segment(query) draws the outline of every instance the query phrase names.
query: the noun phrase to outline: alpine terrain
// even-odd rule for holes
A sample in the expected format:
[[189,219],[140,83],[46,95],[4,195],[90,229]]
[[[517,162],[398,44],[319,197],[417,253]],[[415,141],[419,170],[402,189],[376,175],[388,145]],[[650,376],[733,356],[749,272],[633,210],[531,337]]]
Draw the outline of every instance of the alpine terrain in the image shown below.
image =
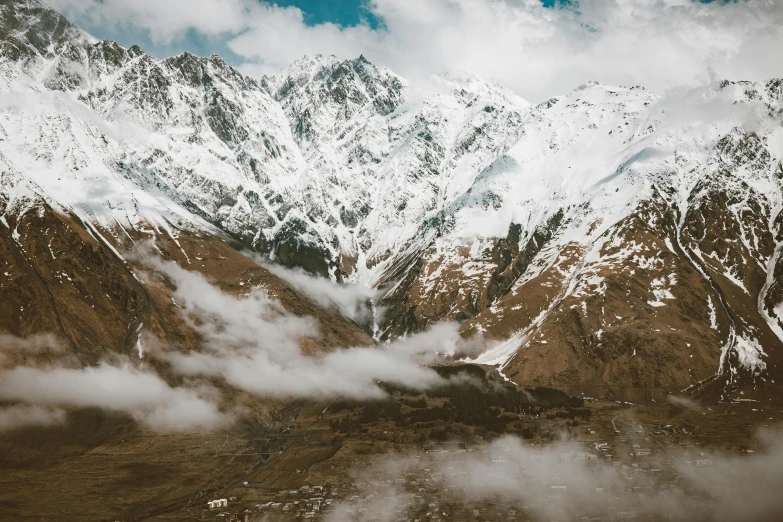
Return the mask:
[[217,55],[203,58],[186,53],[163,60],[109,41],[96,41],[35,0],[4,0],[0,5],[0,145],[3,272],[2,327],[14,336],[52,330],[68,338],[86,365],[106,349],[128,350],[150,318],[151,300],[123,258],[123,250],[143,238],[157,238],[183,266],[207,270],[211,259],[199,249],[224,249],[226,240],[267,255],[272,261],[326,278],[378,290],[366,331],[383,341],[419,332],[440,321],[460,321],[463,336],[482,335],[485,351],[466,355],[475,362],[497,366],[506,378],[520,385],[545,385],[595,397],[647,398],[719,378],[735,384],[771,385],[783,342],[783,80],[760,83],[724,81],[664,98],[643,88],[588,84],[534,106],[503,87],[460,71],[441,75],[425,96],[405,79],[361,57],[345,61],[321,55],[299,59],[277,77],[246,78]]
[[[422,86],[362,57],[346,60],[320,55],[302,57],[276,76],[247,77],[217,55],[156,58],[138,48],[95,39],[37,0],[0,0],[0,402],[0,466],[5,470],[0,512],[37,520],[140,520],[203,504],[221,491],[267,483],[291,490],[373,452],[371,443],[350,443],[337,434],[357,433],[400,444],[489,434],[476,428],[437,433],[439,419],[503,433],[507,424],[591,417],[581,405],[590,399],[610,436],[618,435],[616,404],[658,406],[674,393],[715,405],[752,403],[754,415],[783,392],[783,79],[753,82],[730,79],[662,94],[641,87],[588,83],[534,105],[503,86],[460,70],[443,73]],[[330,401],[362,380],[362,364],[373,365],[372,387],[393,379],[396,356],[447,323],[458,328],[459,340],[425,347],[447,359],[444,380],[467,368],[499,403],[460,394],[419,397],[401,379],[400,405],[332,417],[357,405],[329,402],[308,391],[326,385]],[[21,403],[74,406],[61,432],[10,430]],[[296,375],[274,389],[272,373],[255,381],[258,358],[240,350],[261,340],[274,344],[282,372]],[[199,408],[228,432],[216,450],[203,430],[186,428]],[[313,293],[324,284],[361,302],[356,314]],[[62,398],[17,393],[38,376]],[[156,417],[160,396],[179,405],[172,421]],[[112,399],[125,378],[145,380],[130,396]],[[258,311],[284,334],[252,329]],[[76,374],[94,384],[75,392],[64,383]],[[232,436],[253,448],[227,453]],[[703,409],[678,410],[705,424]],[[194,304],[215,291],[215,308]],[[724,409],[721,414],[747,429],[748,423]],[[519,424],[526,439],[544,432]],[[49,472],[59,480],[35,491]],[[675,442],[684,433],[667,422]],[[248,357],[237,359],[218,340]]]

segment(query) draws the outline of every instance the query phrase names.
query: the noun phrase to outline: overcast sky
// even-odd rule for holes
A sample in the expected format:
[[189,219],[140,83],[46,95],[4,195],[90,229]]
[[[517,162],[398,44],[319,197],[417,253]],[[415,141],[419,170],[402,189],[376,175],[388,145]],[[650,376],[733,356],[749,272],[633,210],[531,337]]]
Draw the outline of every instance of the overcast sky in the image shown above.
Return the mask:
[[138,43],[149,52],[160,56],[179,53],[185,48],[203,56],[216,52],[250,75],[275,74],[302,55],[320,53],[346,58],[362,55],[412,80],[458,67],[510,86],[519,94],[533,102],[567,92],[588,80],[625,85],[642,85],[659,92],[678,86],[702,85],[719,78],[762,80],[783,74],[783,2],[777,0],[745,0],[705,2],[697,0],[584,0],[546,5],[540,0],[288,0],[281,5],[249,0],[45,0],[98,38],[117,39],[123,46]]

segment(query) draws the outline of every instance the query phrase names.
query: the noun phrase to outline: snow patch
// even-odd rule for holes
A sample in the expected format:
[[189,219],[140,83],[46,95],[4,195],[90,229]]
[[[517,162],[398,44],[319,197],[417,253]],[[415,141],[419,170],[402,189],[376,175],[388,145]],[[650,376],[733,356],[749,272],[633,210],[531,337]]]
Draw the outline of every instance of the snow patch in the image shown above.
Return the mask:
[[734,348],[737,354],[739,365],[748,370],[755,375],[760,373],[766,369],[766,363],[761,359],[767,355],[757,340],[753,338],[746,338],[737,336]]
[[709,315],[710,325],[711,329],[716,330],[718,329],[716,309],[710,295],[708,297],[708,301]]
[[668,280],[664,277],[653,279],[651,283],[651,291],[655,297],[655,301],[648,301],[649,306],[660,307],[665,306],[664,300],[671,300],[675,298],[671,292],[671,288],[666,286],[676,284],[676,277],[671,273]]

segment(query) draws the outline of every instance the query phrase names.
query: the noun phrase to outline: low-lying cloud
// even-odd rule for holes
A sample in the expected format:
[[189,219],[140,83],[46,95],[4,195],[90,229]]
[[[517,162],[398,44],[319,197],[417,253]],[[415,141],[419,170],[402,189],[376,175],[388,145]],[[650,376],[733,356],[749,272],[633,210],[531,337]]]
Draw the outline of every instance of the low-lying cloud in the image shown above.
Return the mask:
[[690,398],[685,396],[673,395],[667,395],[667,401],[676,406],[693,411],[698,412],[702,412],[703,409],[700,404],[696,401]]
[[[215,428],[225,425],[230,419],[219,411],[214,402],[200,396],[197,390],[181,387],[171,387],[156,374],[128,366],[121,367],[102,364],[98,366],[80,369],[66,368],[43,369],[27,367],[18,367],[11,370],[0,371],[0,400],[15,401],[36,406],[65,407],[96,407],[128,414],[147,427],[160,431],[184,431],[202,428]],[[16,410],[18,418],[30,413],[29,419],[40,418],[40,411],[28,410]]]
[[[319,339],[318,323],[313,318],[294,316],[261,288],[253,288],[246,295],[236,296],[222,291],[198,273],[185,270],[173,262],[162,260],[141,248],[133,255],[151,270],[145,276],[150,279],[161,275],[174,286],[173,297],[183,321],[200,335],[202,341],[198,351],[182,352],[145,331],[148,340],[142,363],[116,354],[93,368],[73,364],[68,347],[53,336],[45,334],[23,339],[6,334],[0,338],[0,400],[21,403],[0,413],[0,430],[30,425],[50,425],[64,422],[62,411],[69,408],[95,407],[125,413],[150,429],[167,432],[223,428],[234,420],[233,409],[227,412],[220,393],[212,386],[191,384],[213,378],[260,397],[282,398],[337,397],[368,399],[385,397],[381,381],[418,389],[443,384],[443,380],[429,365],[462,344],[455,324],[440,324],[423,333],[379,346],[343,347],[322,353],[304,354],[300,346],[304,338]],[[173,386],[154,372],[151,358],[164,363],[177,376],[186,378],[187,385]],[[344,306],[354,302],[355,292],[351,290],[335,298]],[[326,301],[331,286],[322,286],[315,291]]]
[[[779,520],[783,515],[783,433],[779,430],[761,432],[758,439],[762,448],[754,454],[733,455],[717,452],[710,453],[673,450],[650,461],[624,461],[615,464],[588,457],[592,452],[584,445],[569,441],[533,446],[513,436],[505,436],[472,452],[419,453],[385,459],[376,464],[374,473],[361,472],[358,477],[375,483],[379,491],[387,489],[392,481],[406,477],[406,472],[427,471],[431,477],[438,475],[440,481],[427,485],[441,490],[441,499],[449,499],[451,504],[489,502],[500,512],[511,508],[522,511],[518,516],[531,516],[543,520],[562,520],[609,519],[747,521]],[[394,510],[423,507],[412,494],[397,489],[388,495],[381,494],[360,509],[385,514],[383,520],[397,520]],[[326,519],[330,522],[351,519],[360,512],[349,506],[334,512]],[[443,510],[445,502],[438,501],[433,511]]]
[[158,271],[164,273],[175,285],[174,298],[181,308],[183,317],[204,339],[200,352],[159,351],[150,354],[171,364],[175,372],[184,375],[222,378],[232,385],[259,396],[283,398],[294,397],[326,397],[381,398],[386,394],[378,385],[381,381],[421,389],[441,383],[442,379],[426,365],[439,360],[439,354],[450,351],[459,341],[457,324],[440,324],[425,332],[387,344],[365,347],[342,347],[330,352],[305,355],[300,348],[300,340],[305,337],[318,338],[318,325],[312,318],[292,316],[276,301],[269,298],[262,288],[255,288],[243,296],[235,296],[224,292],[214,286],[201,274],[185,270],[173,262],[152,258],[146,261]]
[[303,294],[311,298],[323,308],[335,308],[344,316],[364,326],[373,320],[372,301],[379,296],[377,290],[361,285],[346,283],[337,283],[325,278],[313,276],[298,268],[293,269],[261,260],[256,255],[250,254],[259,264]]
[[59,359],[71,352],[68,346],[51,333],[41,333],[32,335],[28,337],[19,337],[5,333],[0,333],[0,367],[15,366],[29,360],[39,361],[47,359]]
[[66,420],[66,411],[61,408],[36,405],[31,405],[17,404],[0,409],[0,432],[9,431],[23,428],[34,427],[45,427],[65,424]]

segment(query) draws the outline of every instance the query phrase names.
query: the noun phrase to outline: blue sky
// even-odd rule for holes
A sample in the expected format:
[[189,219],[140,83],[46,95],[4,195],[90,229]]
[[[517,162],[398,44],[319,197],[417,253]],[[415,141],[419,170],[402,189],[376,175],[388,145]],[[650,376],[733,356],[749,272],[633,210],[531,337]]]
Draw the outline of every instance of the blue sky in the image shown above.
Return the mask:
[[294,6],[300,8],[306,15],[305,21],[311,24],[330,22],[342,25],[354,25],[363,21],[367,21],[371,25],[378,23],[371,15],[370,11],[366,8],[364,0],[281,0],[274,2],[281,6]]

